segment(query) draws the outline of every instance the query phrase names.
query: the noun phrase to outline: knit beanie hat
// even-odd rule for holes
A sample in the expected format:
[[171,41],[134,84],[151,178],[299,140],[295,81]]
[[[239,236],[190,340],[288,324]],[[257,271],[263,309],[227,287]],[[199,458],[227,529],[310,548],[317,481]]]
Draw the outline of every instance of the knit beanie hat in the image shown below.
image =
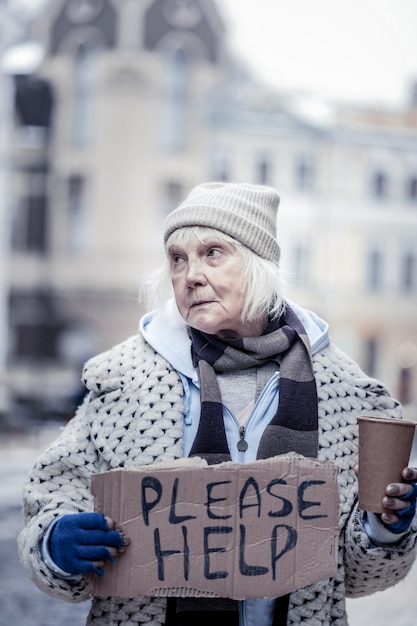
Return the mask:
[[271,187],[244,183],[209,182],[199,185],[192,189],[187,198],[173,211],[166,218],[164,226],[164,244],[175,230],[189,226],[203,226],[213,228],[225,233],[246,246],[261,257],[279,265],[280,250],[276,237],[276,221],[279,202],[279,196],[276,190]]

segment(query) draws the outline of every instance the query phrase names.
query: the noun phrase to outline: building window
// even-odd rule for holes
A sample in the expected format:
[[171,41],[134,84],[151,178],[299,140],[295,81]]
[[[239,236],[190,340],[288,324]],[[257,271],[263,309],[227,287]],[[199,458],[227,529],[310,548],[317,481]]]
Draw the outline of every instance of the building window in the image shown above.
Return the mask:
[[371,189],[373,197],[381,200],[388,197],[389,189],[389,182],[387,174],[383,171],[379,170],[381,171],[377,171],[373,174],[372,181],[372,189]]
[[407,251],[403,256],[401,262],[401,274],[400,281],[402,293],[409,294],[416,292],[417,288],[417,255],[412,251]]
[[292,266],[294,277],[294,282],[297,287],[308,287],[310,284],[311,256],[311,250],[309,246],[301,243],[296,245],[293,249],[292,254]]
[[366,340],[364,348],[364,369],[366,373],[370,376],[377,376],[377,367],[379,347],[379,343],[377,337],[371,337]]
[[78,253],[85,250],[87,238],[85,195],[85,181],[83,177],[79,175],[73,175],[68,180],[68,242],[69,250],[74,253]]
[[103,9],[104,0],[72,0],[72,2],[67,2],[66,12],[70,21],[77,23],[92,21],[96,18]]
[[60,330],[57,327],[44,323],[37,325],[29,322],[25,324],[18,324],[15,328],[15,356],[20,359],[38,359],[42,358],[49,359],[57,359],[57,352],[56,348]]
[[82,148],[91,144],[94,139],[96,130],[97,110],[97,95],[98,61],[100,50],[97,44],[84,43],[79,46],[76,54],[75,63],[75,82],[73,122],[72,137],[74,146]]
[[255,175],[255,183],[263,185],[270,185],[271,181],[272,165],[270,156],[266,154],[262,154],[257,156],[255,167],[256,168]]
[[164,214],[167,215],[177,207],[183,199],[183,188],[182,184],[176,181],[168,181],[164,187]]
[[11,354],[12,358],[28,360],[53,359],[58,359],[58,340],[64,326],[57,314],[55,304],[51,294],[43,292],[33,292],[29,293],[11,293],[10,304],[11,348]]
[[407,181],[406,194],[407,199],[411,202],[416,203],[417,201],[417,176],[415,175],[410,177]]
[[370,250],[368,254],[366,269],[367,289],[372,292],[376,292],[381,290],[383,286],[383,274],[384,258],[381,250],[375,248]]
[[302,155],[297,157],[295,167],[295,183],[297,191],[310,191],[313,189],[314,181],[314,170],[312,156]]
[[412,369],[403,367],[399,369],[398,399],[402,405],[406,405],[410,403],[412,399]]
[[162,116],[159,126],[160,138],[163,149],[169,152],[181,152],[186,149],[187,141],[187,126],[188,110],[189,88],[189,68],[187,59],[183,50],[179,48],[168,48],[163,51],[162,90],[161,94]]
[[12,246],[14,250],[22,252],[43,254],[47,252],[47,196],[46,181],[47,179],[46,170],[42,169],[38,170],[35,169],[22,172],[23,178],[23,186],[25,190],[25,194],[17,200],[16,212],[14,216],[12,231]]
[[214,151],[211,156],[210,172],[211,172],[210,176],[211,180],[222,182],[229,182],[232,178],[232,156],[229,150],[223,148],[219,148]]

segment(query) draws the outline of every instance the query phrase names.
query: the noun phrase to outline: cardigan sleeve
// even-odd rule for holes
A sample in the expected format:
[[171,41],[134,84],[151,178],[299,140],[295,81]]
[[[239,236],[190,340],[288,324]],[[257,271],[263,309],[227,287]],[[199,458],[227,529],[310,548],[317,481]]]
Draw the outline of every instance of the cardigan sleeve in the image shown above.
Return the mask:
[[410,571],[415,559],[416,553],[417,521],[415,517],[408,531],[397,544],[389,546],[374,547],[363,528],[362,513],[355,507],[354,513],[349,520],[345,532],[345,576],[346,595],[350,597],[359,597],[381,591],[393,586],[405,577]]
[[362,414],[389,417],[395,419],[402,419],[402,408],[383,383],[366,375],[355,362],[332,344],[314,357],[314,361],[319,399],[320,450],[318,457],[334,461],[340,466],[339,479],[340,511],[340,545],[339,562],[342,569],[347,595],[351,597],[363,596],[390,587],[406,576],[416,558],[417,520],[413,521],[407,533],[396,544],[380,547],[374,547],[364,529],[362,515],[357,506],[357,478],[353,469],[358,462],[358,433],[357,418]]
[[95,447],[90,441],[86,424],[86,416],[91,399],[87,397],[75,416],[67,425],[54,443],[38,457],[27,479],[23,489],[24,501],[23,512],[26,525],[20,534],[18,540],[19,553],[21,561],[33,582],[43,591],[51,596],[72,602],[81,602],[89,597],[90,589],[88,578],[82,577],[66,580],[55,575],[46,565],[41,556],[41,543],[51,523],[60,516],[80,512],[93,511],[93,499],[90,489],[90,478],[96,467],[97,455]]

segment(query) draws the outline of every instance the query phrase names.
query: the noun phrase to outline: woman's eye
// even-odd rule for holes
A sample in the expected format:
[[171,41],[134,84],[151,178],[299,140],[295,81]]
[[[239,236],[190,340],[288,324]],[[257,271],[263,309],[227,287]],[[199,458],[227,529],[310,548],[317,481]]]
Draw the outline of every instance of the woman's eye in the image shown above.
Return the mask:
[[217,248],[210,248],[208,252],[208,256],[216,257],[221,255],[221,251]]

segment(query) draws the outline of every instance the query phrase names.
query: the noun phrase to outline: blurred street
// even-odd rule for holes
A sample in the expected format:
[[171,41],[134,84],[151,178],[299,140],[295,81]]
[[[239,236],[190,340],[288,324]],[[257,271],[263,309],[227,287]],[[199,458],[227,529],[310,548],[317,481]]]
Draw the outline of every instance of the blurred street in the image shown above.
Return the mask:
[[41,431],[35,431],[25,438],[8,436],[3,433],[0,445],[0,578],[1,582],[0,595],[0,626],[9,626],[14,623],[20,626],[76,626],[84,624],[89,608],[88,602],[81,605],[69,604],[50,597],[40,591],[30,580],[20,564],[17,551],[16,539],[22,527],[21,504],[21,488],[27,472],[36,457],[58,433],[59,426],[55,425]]
[[[0,626],[9,626],[13,623],[23,626],[76,626],[84,624],[90,604],[74,605],[55,600],[40,592],[29,579],[20,565],[17,554],[16,538],[22,526],[21,513],[21,489],[26,473],[37,455],[58,433],[60,425],[51,425],[46,429],[41,431],[37,430],[23,438],[3,435],[0,446]],[[417,618],[417,602],[416,598],[417,578],[417,563],[408,577],[394,588],[365,598],[348,601],[349,626],[415,626]],[[416,464],[417,452],[415,444],[412,463]]]

